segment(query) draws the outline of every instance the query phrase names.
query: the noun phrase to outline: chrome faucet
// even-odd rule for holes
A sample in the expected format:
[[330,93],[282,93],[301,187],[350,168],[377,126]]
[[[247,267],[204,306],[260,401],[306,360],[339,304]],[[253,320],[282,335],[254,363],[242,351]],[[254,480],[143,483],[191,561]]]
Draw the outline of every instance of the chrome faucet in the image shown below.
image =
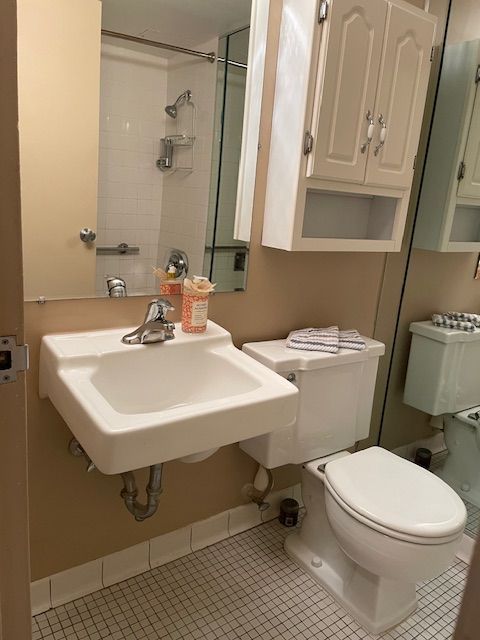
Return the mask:
[[123,344],[143,344],[167,341],[175,338],[174,330],[175,326],[173,322],[168,321],[165,317],[168,311],[175,310],[172,305],[167,299],[154,299],[149,303],[146,315],[143,324],[132,332],[122,337]]

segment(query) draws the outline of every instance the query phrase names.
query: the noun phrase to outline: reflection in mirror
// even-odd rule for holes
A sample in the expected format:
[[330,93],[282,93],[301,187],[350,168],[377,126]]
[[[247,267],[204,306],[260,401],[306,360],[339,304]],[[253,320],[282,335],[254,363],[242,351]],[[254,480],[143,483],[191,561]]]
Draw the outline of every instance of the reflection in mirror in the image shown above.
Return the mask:
[[[242,140],[242,129],[244,110],[249,39],[249,28],[245,28],[221,38],[219,42],[219,54],[220,60],[217,65],[217,80],[212,163],[204,273],[209,276],[210,280],[217,283],[216,291],[244,290],[248,255],[248,243],[234,240],[234,229],[236,205],[236,197]],[[223,58],[229,63],[222,63]]]
[[[71,217],[62,206],[62,220],[58,224],[51,209],[48,222],[57,232],[50,237],[52,265],[38,252],[32,250],[38,239],[39,211],[26,207],[24,219],[25,289],[27,299],[109,295],[109,278],[124,280],[127,295],[147,295],[159,292],[159,280],[154,274],[155,267],[166,270],[172,262],[172,254],[184,256],[189,275],[205,275],[217,282],[217,291],[245,290],[249,235],[236,241],[234,230],[239,224],[239,212],[248,219],[252,212],[239,209],[237,201],[252,203],[253,197],[263,65],[269,2],[265,0],[210,0],[179,2],[175,0],[103,0],[100,61],[90,52],[90,77],[95,63],[100,69],[100,99],[97,213],[86,206]],[[32,110],[23,119],[31,129],[39,128],[41,116]],[[19,70],[26,102],[33,76]],[[90,90],[78,74],[71,93]],[[69,262],[69,275],[62,279],[58,264]],[[25,134],[24,156],[29,156],[28,144],[35,136]],[[250,177],[237,186],[243,165]],[[39,54],[30,43],[30,53],[29,67]],[[74,263],[78,263],[78,288],[72,277]],[[30,177],[25,174],[24,183],[28,189]],[[92,126],[85,135],[95,135]]]
[[[100,159],[96,293],[104,295],[106,277],[116,275],[126,280],[128,294],[156,293],[159,288],[152,267],[168,268],[172,251],[178,249],[187,254],[190,274],[213,277],[219,291],[244,288],[245,260],[236,271],[233,235],[238,168],[241,146],[251,0],[242,0],[231,5],[231,11],[219,13],[219,2],[214,0],[202,4],[200,25],[177,4],[168,1],[144,3],[131,25],[124,14],[126,4],[120,0],[106,0],[103,10],[104,42],[102,46]],[[122,33],[137,34],[149,40],[191,49],[203,56],[130,42],[122,38],[110,38],[106,32],[122,28]],[[130,245],[125,253],[104,254],[123,244]],[[249,249],[240,243],[243,257]]]
[[432,454],[430,469],[454,489],[466,504],[468,518],[465,533],[474,538],[480,533],[480,342],[480,284],[474,277],[477,269],[480,244],[480,3],[470,0],[452,0],[448,29],[413,237],[413,249],[410,255],[403,291],[383,416],[380,444],[412,459],[419,448],[427,448]]

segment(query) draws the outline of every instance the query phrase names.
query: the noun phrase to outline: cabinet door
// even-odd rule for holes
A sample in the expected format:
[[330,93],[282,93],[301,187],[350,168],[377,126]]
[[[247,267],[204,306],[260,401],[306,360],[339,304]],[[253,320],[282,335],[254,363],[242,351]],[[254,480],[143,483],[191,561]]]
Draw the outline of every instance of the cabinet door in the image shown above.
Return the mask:
[[458,192],[458,196],[480,199],[480,93],[477,87],[472,116],[469,129],[464,158],[464,175],[463,179],[459,181]]
[[366,184],[406,189],[410,187],[413,175],[414,160],[417,150],[431,65],[431,54],[435,31],[436,19],[428,14],[422,14],[404,4],[398,5],[389,3],[375,112],[376,127],[374,138],[370,146],[367,167]]
[[373,113],[387,8],[386,0],[331,0],[327,17],[323,27],[316,82],[316,93],[312,132],[314,139],[314,149],[307,168],[307,176],[359,183],[364,183],[368,147],[362,147],[366,140],[368,128],[367,111]]

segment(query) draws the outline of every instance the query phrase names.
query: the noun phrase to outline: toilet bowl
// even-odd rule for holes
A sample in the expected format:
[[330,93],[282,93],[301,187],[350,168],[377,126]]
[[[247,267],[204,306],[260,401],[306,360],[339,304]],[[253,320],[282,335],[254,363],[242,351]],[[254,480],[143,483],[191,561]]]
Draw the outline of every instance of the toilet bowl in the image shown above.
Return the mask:
[[296,422],[288,427],[241,442],[240,447],[266,468],[270,469],[291,463],[302,464],[302,491],[306,514],[299,531],[286,538],[285,549],[288,555],[326,589],[370,632],[379,633],[401,622],[416,608],[415,583],[439,575],[452,561],[461,538],[466,519],[466,510],[462,501],[448,485],[435,475],[376,446],[353,454],[344,451],[369,435],[373,400],[379,358],[384,352],[384,344],[365,337],[365,350],[340,349],[336,354],[314,351],[301,351],[288,348],[284,340],[249,343],[242,346],[245,352],[292,382],[299,388]]
[[302,470],[302,493],[307,512],[300,531],[288,537],[285,543],[286,553],[319,582],[371,633],[380,633],[396,625],[413,612],[417,606],[415,585],[420,581],[438,576],[453,560],[461,538],[466,519],[466,511],[463,503],[453,490],[432,474],[378,447],[373,447],[351,455],[345,452],[306,463]]
[[436,473],[465,499],[480,508],[480,421],[473,417],[480,411],[480,407],[476,406],[470,409],[453,414],[445,415],[444,420],[444,433],[445,443],[448,451],[448,455],[442,468]]

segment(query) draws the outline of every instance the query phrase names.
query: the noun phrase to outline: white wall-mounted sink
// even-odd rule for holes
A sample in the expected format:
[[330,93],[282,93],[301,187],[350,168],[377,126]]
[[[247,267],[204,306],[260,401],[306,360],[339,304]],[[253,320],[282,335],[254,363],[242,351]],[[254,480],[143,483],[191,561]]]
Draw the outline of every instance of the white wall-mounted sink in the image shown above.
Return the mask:
[[186,334],[176,325],[176,339],[167,342],[144,345],[124,345],[120,339],[132,328],[43,336],[40,361],[40,397],[49,397],[77,439],[100,471],[107,474],[119,473],[179,458],[257,436],[289,425],[296,419],[297,389],[283,378],[234,347],[229,332],[209,321],[206,334]]

